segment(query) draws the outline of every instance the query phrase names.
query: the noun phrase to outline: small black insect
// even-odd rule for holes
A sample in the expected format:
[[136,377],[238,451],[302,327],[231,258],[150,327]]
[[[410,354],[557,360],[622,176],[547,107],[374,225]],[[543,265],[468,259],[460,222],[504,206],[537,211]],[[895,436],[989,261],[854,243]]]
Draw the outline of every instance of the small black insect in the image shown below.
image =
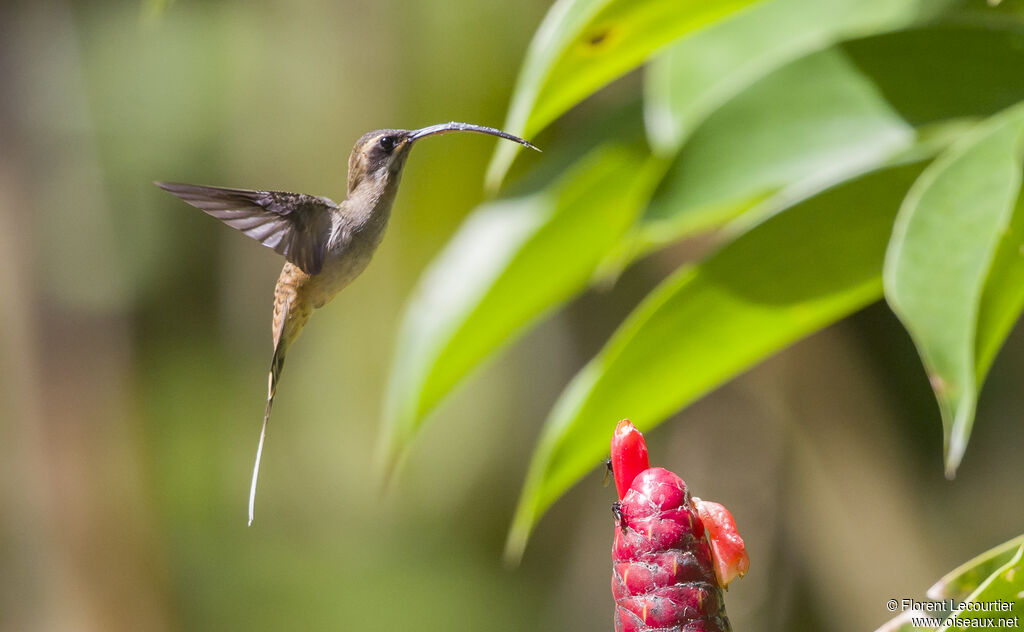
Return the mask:
[[614,517],[617,524],[624,533],[627,528],[623,520],[622,505],[620,501],[614,501],[611,507],[612,513]]

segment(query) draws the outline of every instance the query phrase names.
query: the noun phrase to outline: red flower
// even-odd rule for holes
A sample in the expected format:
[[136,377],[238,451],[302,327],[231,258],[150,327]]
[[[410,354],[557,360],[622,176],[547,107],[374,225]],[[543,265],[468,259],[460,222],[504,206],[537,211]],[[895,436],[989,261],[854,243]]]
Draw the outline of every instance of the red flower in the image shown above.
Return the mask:
[[745,573],[749,562],[731,516],[721,505],[691,499],[685,483],[678,475],[659,467],[649,468],[646,444],[642,435],[627,419],[617,425],[611,444],[611,461],[620,500],[613,507],[618,522],[613,549],[612,591],[616,602],[615,632],[724,632],[731,629],[725,614],[721,588],[734,578]]

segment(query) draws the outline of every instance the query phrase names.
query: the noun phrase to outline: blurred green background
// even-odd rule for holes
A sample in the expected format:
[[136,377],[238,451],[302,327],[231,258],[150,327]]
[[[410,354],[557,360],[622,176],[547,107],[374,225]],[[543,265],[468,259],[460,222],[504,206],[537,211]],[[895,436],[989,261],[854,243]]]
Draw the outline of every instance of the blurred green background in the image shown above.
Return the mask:
[[[290,190],[343,198],[348,152],[361,133],[379,127],[416,127],[455,119],[496,126],[502,120],[524,51],[548,2],[178,2],[165,6],[131,2],[7,2],[0,10],[0,446],[0,630],[610,630],[611,490],[602,487],[599,467],[539,524],[520,568],[509,569],[500,562],[505,536],[540,424],[557,395],[641,296],[703,244],[694,242],[646,258],[612,287],[589,293],[547,320],[475,377],[437,412],[389,493],[379,489],[370,463],[401,309],[421,270],[483,196],[482,178],[494,140],[455,134],[419,145],[408,163],[388,235],[367,272],[314,318],[290,356],[268,437],[254,527],[245,528],[245,504],[270,355],[271,292],[281,259],[152,186],[153,179]],[[650,436],[654,460],[681,473],[698,495],[728,504],[749,544],[752,572],[727,595],[735,630],[871,630],[889,617],[884,600],[916,595],[958,563],[1019,533],[1024,522],[1022,440],[1024,335],[1012,334],[985,387],[969,453],[955,482],[942,478],[940,417],[913,345],[887,307],[879,304],[793,347],[711,395]],[[638,85],[634,74],[598,97],[627,99]]]

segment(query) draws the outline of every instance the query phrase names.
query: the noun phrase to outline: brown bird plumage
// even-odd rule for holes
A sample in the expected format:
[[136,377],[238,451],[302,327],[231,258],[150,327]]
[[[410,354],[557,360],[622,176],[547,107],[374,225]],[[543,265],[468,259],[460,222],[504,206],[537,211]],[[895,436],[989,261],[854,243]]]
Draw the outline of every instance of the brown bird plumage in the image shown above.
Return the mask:
[[479,132],[500,137],[537,149],[525,140],[493,128],[453,122],[415,130],[375,130],[357,140],[349,159],[347,197],[340,205],[328,198],[285,192],[225,188],[162,182],[155,184],[281,254],[287,259],[275,287],[272,330],[274,349],[268,381],[268,393],[249,495],[249,525],[253,520],[254,499],[266,429],[287,351],[308,321],[313,310],[324,305],[363,271],[383,238],[406,158],[414,142],[426,136],[455,131]]

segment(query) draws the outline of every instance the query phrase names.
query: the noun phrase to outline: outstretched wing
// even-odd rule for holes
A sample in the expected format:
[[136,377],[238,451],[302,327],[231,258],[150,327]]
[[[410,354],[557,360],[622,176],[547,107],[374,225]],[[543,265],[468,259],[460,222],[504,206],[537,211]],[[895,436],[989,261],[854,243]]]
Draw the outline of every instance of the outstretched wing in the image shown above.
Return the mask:
[[155,182],[156,185],[276,251],[311,276],[321,271],[331,223],[331,211],[338,206],[328,198],[285,192],[235,189],[176,183]]

